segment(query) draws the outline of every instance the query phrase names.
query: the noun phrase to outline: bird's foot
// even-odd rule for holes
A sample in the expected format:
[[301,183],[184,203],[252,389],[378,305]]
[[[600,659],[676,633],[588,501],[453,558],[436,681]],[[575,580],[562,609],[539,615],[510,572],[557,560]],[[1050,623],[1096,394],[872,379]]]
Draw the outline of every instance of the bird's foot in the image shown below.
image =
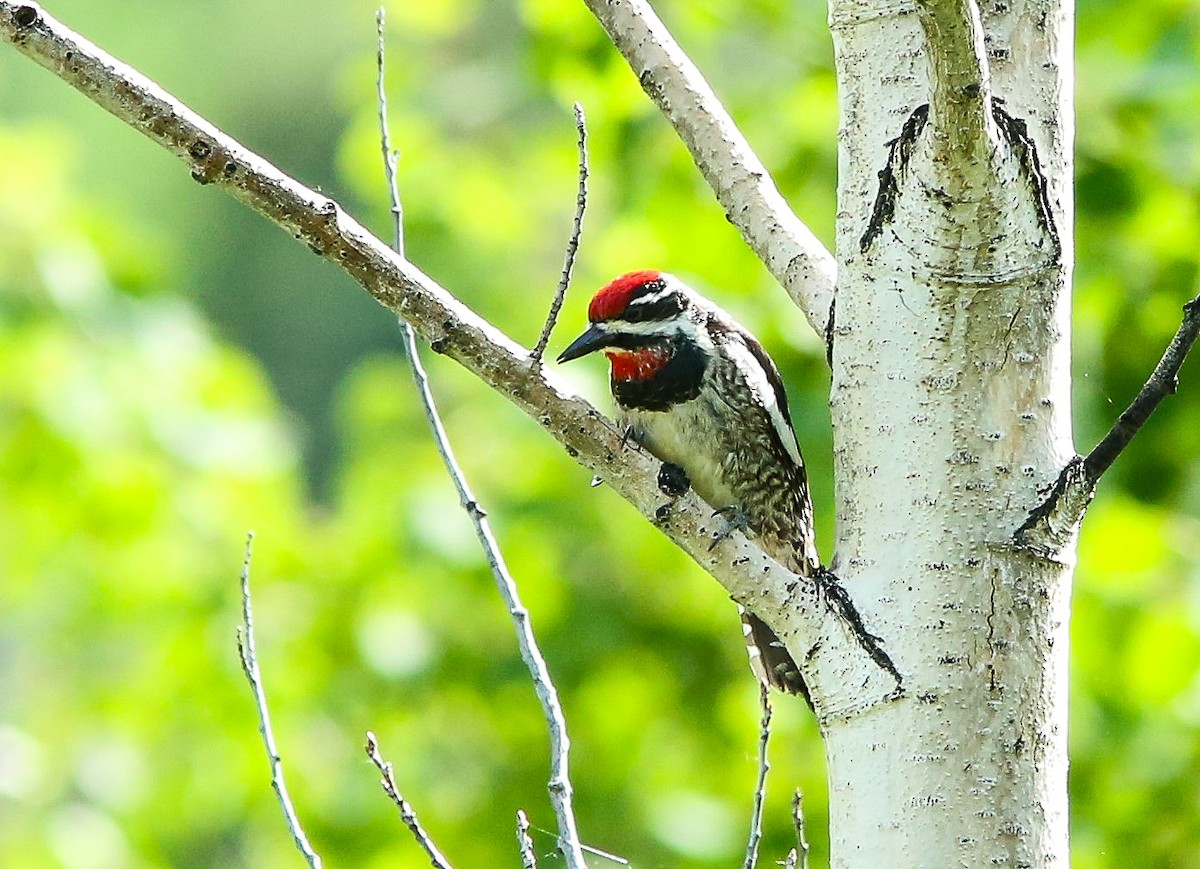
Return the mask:
[[669,462],[665,462],[660,466],[657,478],[657,485],[661,492],[673,498],[679,498],[687,492],[691,484],[690,479],[685,470],[679,465]]
[[665,522],[669,517],[679,497],[685,494],[690,487],[690,479],[684,469],[680,466],[670,462],[664,462],[660,466],[657,478],[657,484],[660,491],[672,499],[656,508],[655,517],[658,522]]
[[713,531],[709,551],[710,551],[736,531],[746,531],[749,527],[749,518],[745,511],[738,505],[729,505],[713,511],[713,517],[721,519],[721,526]]

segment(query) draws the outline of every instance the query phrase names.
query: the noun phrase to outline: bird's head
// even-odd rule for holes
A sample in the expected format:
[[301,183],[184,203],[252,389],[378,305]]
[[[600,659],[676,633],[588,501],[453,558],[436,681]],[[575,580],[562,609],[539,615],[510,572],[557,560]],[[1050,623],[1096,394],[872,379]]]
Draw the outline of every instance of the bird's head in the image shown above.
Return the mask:
[[699,340],[697,320],[693,314],[697,305],[695,294],[673,275],[653,270],[643,270],[624,274],[601,288],[591,300],[588,311],[590,327],[559,355],[558,362],[567,362],[601,349],[611,362],[613,381],[641,381],[653,378],[671,359],[681,342]]

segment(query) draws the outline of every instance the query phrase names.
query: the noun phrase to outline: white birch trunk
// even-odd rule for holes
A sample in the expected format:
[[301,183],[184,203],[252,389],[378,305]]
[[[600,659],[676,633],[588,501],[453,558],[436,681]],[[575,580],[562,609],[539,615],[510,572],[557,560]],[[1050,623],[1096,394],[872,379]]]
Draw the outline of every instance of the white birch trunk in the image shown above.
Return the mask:
[[[1069,370],[1071,137],[1071,10],[1051,0],[987,4],[983,19],[992,90],[1012,118],[1025,119],[1047,186],[1039,192],[1029,164],[986,108],[988,80],[965,65],[962,41],[972,3],[921,4],[831,0],[830,12],[841,91],[838,265],[831,401],[835,443],[837,540],[835,570],[906,679],[904,696],[849,718],[823,719],[829,771],[833,867],[1067,866],[1067,687],[1068,613],[1074,542],[1055,559],[1036,557],[1012,544],[1014,533],[1072,455]],[[874,235],[864,244],[890,148],[919,106],[933,102],[923,131],[894,148],[895,208],[887,220],[875,210]],[[982,85],[983,112],[969,110]]]

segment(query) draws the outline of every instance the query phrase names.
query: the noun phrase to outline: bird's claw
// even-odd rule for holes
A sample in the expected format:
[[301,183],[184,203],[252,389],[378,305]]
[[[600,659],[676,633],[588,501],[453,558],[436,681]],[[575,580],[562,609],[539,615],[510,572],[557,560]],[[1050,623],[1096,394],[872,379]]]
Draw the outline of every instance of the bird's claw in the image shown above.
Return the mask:
[[729,505],[713,511],[713,518],[720,517],[723,525],[712,532],[712,540],[708,548],[710,551],[736,531],[746,531],[749,526],[749,518],[745,511],[738,505]]

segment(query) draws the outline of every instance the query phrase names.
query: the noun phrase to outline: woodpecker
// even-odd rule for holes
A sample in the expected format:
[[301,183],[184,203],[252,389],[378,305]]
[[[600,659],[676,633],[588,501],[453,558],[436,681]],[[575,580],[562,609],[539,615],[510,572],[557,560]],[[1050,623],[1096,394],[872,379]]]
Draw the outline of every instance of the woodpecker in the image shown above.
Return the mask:
[[[680,468],[696,493],[718,512],[735,515],[768,554],[799,575],[816,576],[820,568],[815,542],[807,474],[790,419],[786,396],[778,370],[759,342],[727,313],[670,274],[652,270],[630,272],[606,284],[591,300],[588,312],[590,327],[558,356],[560,364],[602,350],[611,363],[611,387],[620,422],[632,438],[665,464],[664,469]],[[800,670],[776,634],[753,613],[740,609],[752,669],[764,685],[809,698]]]

